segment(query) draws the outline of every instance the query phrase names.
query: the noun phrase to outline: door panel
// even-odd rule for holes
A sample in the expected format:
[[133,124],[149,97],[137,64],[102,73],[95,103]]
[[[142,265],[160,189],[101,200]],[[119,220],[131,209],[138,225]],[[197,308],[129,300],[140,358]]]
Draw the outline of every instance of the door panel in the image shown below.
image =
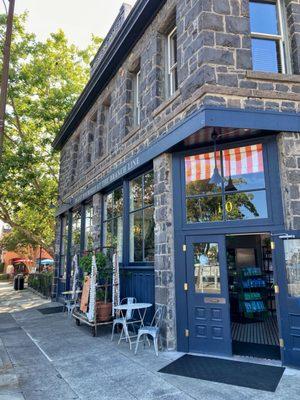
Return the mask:
[[231,338],[230,319],[228,295],[227,269],[225,240],[225,236],[194,236],[186,238],[187,250],[187,270],[188,290],[187,294],[188,304],[189,336],[189,351],[217,354],[231,355]]
[[300,367],[300,232],[288,232],[286,236],[280,236],[274,237],[275,247],[274,254],[275,256],[279,290],[278,299],[281,327],[281,336],[283,340],[282,352],[283,364]]

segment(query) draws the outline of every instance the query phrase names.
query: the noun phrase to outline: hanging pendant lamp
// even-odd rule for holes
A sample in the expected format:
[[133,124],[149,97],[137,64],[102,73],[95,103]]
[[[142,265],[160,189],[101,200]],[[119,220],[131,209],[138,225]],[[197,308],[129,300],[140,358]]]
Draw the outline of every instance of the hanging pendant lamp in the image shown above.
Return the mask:
[[227,185],[225,187],[225,191],[236,191],[237,189],[234,184],[232,178],[230,174]]
[[209,184],[214,185],[221,185],[223,181],[223,179],[220,173],[217,165],[216,146],[217,134],[215,130],[214,129],[212,136],[213,141],[214,139],[214,159],[215,165],[213,174],[210,179]]

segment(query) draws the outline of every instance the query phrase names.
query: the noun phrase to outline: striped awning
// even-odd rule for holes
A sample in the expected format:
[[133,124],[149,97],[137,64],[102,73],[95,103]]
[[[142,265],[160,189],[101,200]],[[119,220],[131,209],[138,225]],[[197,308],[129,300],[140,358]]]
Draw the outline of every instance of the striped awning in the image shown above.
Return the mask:
[[[223,166],[223,176],[225,177],[262,172],[264,171],[263,160],[263,148],[262,144],[256,144],[247,146],[222,150]],[[208,180],[211,178],[215,166],[214,153],[209,153],[190,156],[185,158],[185,165],[186,183],[194,182],[195,181]],[[221,172],[221,152],[217,152],[216,154],[218,170]]]

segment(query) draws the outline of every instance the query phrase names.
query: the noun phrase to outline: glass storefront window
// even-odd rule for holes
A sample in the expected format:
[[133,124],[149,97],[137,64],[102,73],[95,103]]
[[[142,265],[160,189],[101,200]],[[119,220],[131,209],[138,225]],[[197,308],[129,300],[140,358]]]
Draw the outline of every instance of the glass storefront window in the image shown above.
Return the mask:
[[73,277],[74,273],[74,266],[73,259],[75,255],[80,255],[81,247],[81,211],[79,210],[75,210],[77,211],[73,211],[72,220],[72,230],[71,251],[71,277]]
[[193,245],[194,263],[195,291],[196,293],[200,293],[215,294],[221,293],[220,280],[220,267],[218,257],[219,259],[219,251],[217,243],[197,243]]
[[93,248],[93,208],[92,204],[87,204],[85,207],[85,235],[84,246],[84,250],[92,250]]
[[[256,219],[268,217],[265,184],[265,179],[263,157],[263,144],[256,144],[235,148],[222,150],[216,153],[216,163],[214,159],[214,153],[208,153],[185,157],[186,202],[187,223],[204,222],[213,222]],[[221,183],[217,185],[210,182],[214,172],[215,164],[221,177]]]
[[288,240],[284,240],[285,259],[286,271],[287,278],[288,292],[289,296],[294,297],[300,297],[300,239],[292,239]]
[[71,253],[72,259],[75,254],[79,254],[80,252],[81,229],[81,213],[78,209],[78,211],[73,211],[72,220],[72,234],[71,249]]
[[104,201],[104,219],[103,223],[104,241],[104,247],[108,248],[112,248],[116,249],[118,253],[119,261],[122,262],[123,231],[123,188],[119,188],[105,196]]
[[59,274],[60,278],[65,279],[66,279],[66,260],[67,256],[68,236],[68,223],[67,216],[64,215],[61,219],[61,225],[62,223],[61,230],[62,235],[61,239],[60,254],[60,270]]
[[130,182],[130,262],[154,262],[154,179],[153,170],[135,179]]
[[[209,183],[211,176],[215,166],[214,153],[211,153],[201,154],[185,158],[186,182],[186,194],[190,196],[202,194],[208,194],[222,191],[220,186]],[[216,155],[217,166],[220,171],[221,169],[221,163],[220,152],[217,152]]]

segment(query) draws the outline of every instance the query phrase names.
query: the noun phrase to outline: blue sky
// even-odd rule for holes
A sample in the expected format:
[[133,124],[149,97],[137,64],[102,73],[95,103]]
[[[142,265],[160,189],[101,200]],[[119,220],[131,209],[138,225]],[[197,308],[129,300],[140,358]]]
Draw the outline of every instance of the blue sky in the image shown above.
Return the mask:
[[[28,29],[36,34],[39,39],[44,39],[51,33],[62,27],[70,41],[82,48],[88,44],[92,33],[99,36],[104,37],[108,31],[116,16],[123,2],[122,0],[29,0],[16,0],[16,14],[26,10],[29,12],[28,25]],[[136,0],[126,0],[127,3],[134,4]]]

